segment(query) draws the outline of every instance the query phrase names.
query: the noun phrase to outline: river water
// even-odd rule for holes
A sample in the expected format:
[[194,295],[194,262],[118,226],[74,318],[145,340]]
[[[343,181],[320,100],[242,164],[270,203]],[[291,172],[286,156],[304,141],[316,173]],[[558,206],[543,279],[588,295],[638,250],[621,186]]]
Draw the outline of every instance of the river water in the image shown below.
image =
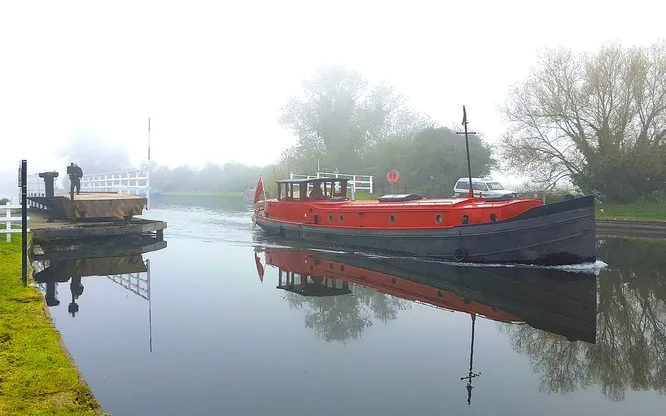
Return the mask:
[[51,314],[77,364],[102,406],[113,415],[450,415],[624,415],[661,414],[666,404],[666,263],[665,242],[622,238],[599,238],[600,259],[608,265],[600,270],[552,270],[502,267],[470,268],[405,259],[382,258],[299,247],[264,239],[260,230],[251,228],[250,210],[240,202],[209,198],[175,198],[156,201],[144,217],[166,220],[165,238],[168,246],[133,260],[112,259],[100,266],[79,261],[60,273],[82,275],[76,285],[61,276],[49,294]]

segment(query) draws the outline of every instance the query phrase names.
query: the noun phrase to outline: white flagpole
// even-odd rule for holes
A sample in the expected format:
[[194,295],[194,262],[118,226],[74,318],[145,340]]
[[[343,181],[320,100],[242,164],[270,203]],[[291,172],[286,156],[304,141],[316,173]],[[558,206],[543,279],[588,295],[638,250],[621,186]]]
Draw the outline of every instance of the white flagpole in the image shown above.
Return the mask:
[[266,193],[266,189],[263,180],[263,178],[260,174],[260,179],[262,186],[262,190],[264,197],[265,202],[267,199]]

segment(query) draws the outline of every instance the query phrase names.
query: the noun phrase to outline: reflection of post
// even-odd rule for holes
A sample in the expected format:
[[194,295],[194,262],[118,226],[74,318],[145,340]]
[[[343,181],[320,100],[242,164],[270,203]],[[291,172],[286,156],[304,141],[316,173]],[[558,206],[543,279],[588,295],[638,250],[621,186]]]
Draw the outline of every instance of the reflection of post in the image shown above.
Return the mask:
[[57,298],[56,282],[52,279],[49,279],[46,283],[46,294],[45,298],[48,306],[56,306],[60,304],[60,302]]
[[77,312],[79,312],[79,306],[75,301],[83,294],[84,287],[81,282],[81,276],[73,276],[70,283],[71,301],[68,307],[68,312],[74,317]]
[[149,305],[148,312],[149,310],[149,351],[152,352],[152,312],[151,295],[150,272],[150,260],[148,258],[145,262],[147,271],[147,294]]
[[469,372],[467,377],[461,377],[461,380],[468,380],[466,387],[468,395],[467,402],[469,406],[471,403],[471,394],[473,387],[471,384],[472,378],[477,377],[481,375],[481,373],[473,373],[472,369],[473,367],[473,353],[474,347],[475,325],[475,321],[476,315],[472,313],[472,331],[470,353],[470,361]]

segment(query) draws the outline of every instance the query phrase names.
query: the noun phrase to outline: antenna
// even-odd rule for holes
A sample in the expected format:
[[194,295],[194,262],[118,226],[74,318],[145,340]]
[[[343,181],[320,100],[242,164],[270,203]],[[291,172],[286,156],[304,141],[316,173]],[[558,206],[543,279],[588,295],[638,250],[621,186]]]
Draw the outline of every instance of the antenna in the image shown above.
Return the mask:
[[478,134],[475,132],[468,132],[467,125],[468,124],[466,110],[465,106],[463,104],[463,117],[462,124],[464,127],[464,132],[456,132],[456,134],[465,134],[466,147],[467,159],[468,171],[469,183],[468,198],[473,198],[473,189],[472,180],[471,165],[469,147],[468,133],[471,134]]
[[150,118],[148,118],[148,162],[150,162],[151,156],[151,151],[150,153],[151,148],[150,135]]

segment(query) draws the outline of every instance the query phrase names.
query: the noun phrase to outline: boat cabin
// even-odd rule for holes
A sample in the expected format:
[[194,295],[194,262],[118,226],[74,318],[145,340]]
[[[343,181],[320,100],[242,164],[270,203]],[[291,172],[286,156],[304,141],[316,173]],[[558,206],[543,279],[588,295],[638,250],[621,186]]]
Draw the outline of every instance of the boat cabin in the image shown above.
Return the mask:
[[348,179],[338,178],[316,178],[312,179],[289,179],[276,181],[277,185],[277,200],[300,201],[312,201],[316,200],[323,201],[327,200],[332,201],[347,201]]

